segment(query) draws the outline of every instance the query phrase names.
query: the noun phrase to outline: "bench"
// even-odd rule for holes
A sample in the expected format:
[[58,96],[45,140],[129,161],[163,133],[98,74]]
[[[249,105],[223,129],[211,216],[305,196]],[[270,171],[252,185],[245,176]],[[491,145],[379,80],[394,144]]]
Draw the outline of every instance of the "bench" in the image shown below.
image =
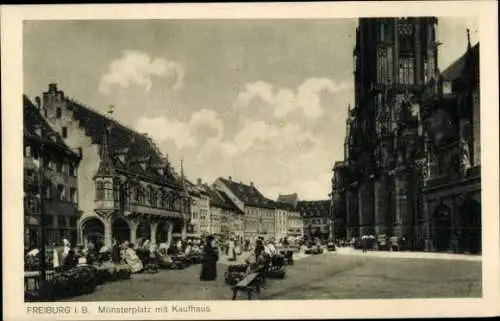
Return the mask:
[[233,300],[235,300],[239,291],[246,292],[248,300],[251,300],[253,291],[255,291],[258,295],[260,292],[260,288],[259,273],[255,272],[252,272],[246,276],[239,282],[234,286],[232,287],[233,293],[232,301]]

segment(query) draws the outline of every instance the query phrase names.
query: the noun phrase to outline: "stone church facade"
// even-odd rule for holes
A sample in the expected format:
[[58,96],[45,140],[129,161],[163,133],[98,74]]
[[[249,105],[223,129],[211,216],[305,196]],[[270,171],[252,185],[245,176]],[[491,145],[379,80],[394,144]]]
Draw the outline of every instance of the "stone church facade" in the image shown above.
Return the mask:
[[[356,44],[354,49],[355,105],[348,108],[344,161],[336,163],[332,180],[332,199],[336,220],[343,224],[346,239],[372,234],[380,242],[397,242],[407,249],[432,251],[477,252],[480,248],[480,177],[479,108],[478,45],[473,48],[469,45],[464,56],[441,73],[437,66],[438,44],[436,40],[437,19],[432,17],[411,18],[361,18],[356,33]],[[438,170],[438,161],[445,173]]]

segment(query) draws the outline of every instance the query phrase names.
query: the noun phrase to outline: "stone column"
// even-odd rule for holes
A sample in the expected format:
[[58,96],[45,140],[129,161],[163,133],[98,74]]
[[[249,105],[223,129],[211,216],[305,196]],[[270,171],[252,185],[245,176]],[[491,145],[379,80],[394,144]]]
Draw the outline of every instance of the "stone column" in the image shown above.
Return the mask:
[[166,222],[165,224],[169,225],[168,226],[167,243],[167,244],[171,244],[173,228],[173,223],[171,222]]
[[432,250],[431,227],[429,208],[429,202],[427,198],[424,193],[423,198],[423,205],[424,219],[423,230],[425,242],[425,247],[424,251],[427,252],[431,252]]
[[346,191],[345,196],[346,219],[346,236],[347,240],[350,240],[353,236],[351,223],[352,217],[351,209],[350,205],[351,199],[352,196],[350,192]]
[[181,238],[184,239],[186,238],[187,230],[187,222],[188,221],[184,220],[182,221],[182,225]]
[[154,221],[151,222],[150,229],[150,233],[151,233],[150,237],[150,241],[152,244],[156,244],[156,240],[157,232],[158,222],[154,220]]
[[112,217],[110,216],[103,218],[104,228],[104,245],[111,249],[112,245]]
[[138,221],[135,219],[129,219],[130,235],[130,242],[134,244],[136,243],[137,239],[137,233]]
[[366,181],[360,183],[358,193],[358,210],[359,216],[360,234],[359,236],[365,235],[369,235],[373,233],[374,215],[374,204],[373,181]]
[[395,207],[396,215],[394,224],[394,228],[393,232],[394,236],[400,237],[404,235],[408,232],[406,228],[408,212],[407,187],[407,183],[405,177],[403,173],[398,173],[395,178],[394,183],[394,189],[396,201]]
[[481,132],[480,119],[480,110],[479,93],[475,89],[472,95],[473,99],[473,130],[472,136],[473,140],[473,151],[470,151],[470,154],[473,155],[473,161],[472,165],[477,166],[481,164],[481,140],[480,136]]
[[415,83],[418,85],[424,83],[423,79],[425,79],[426,78],[421,76],[423,76],[422,63],[422,53],[421,34],[421,30],[420,21],[418,18],[415,22],[415,32],[414,30],[415,38],[415,59],[416,57],[415,65]]
[[374,182],[375,204],[375,235],[387,234],[387,227],[386,223],[387,221],[386,216],[389,215],[388,210],[388,200],[386,186],[386,177],[380,177]]
[[457,221],[456,223],[457,217],[457,201],[456,196],[453,196],[450,217],[451,215],[450,237],[450,241],[449,252],[454,253],[458,252],[458,248],[457,229]]

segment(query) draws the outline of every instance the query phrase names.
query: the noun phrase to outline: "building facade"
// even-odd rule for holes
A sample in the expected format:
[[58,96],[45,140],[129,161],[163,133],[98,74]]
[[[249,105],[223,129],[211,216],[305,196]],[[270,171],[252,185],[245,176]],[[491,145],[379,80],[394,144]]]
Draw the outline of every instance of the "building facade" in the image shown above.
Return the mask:
[[276,203],[275,213],[274,218],[275,216],[275,230],[274,232],[276,239],[281,239],[287,237],[288,231],[288,212],[290,208],[292,207],[287,204],[281,203]]
[[211,231],[212,234],[218,234],[227,238],[230,237],[242,237],[244,232],[243,213],[231,200],[223,191],[207,185],[205,189],[209,195],[210,199],[210,212],[216,223]]
[[56,84],[50,84],[48,91],[43,93],[43,101],[42,114],[54,130],[58,132],[68,146],[81,151],[82,159],[79,165],[78,192],[80,216],[78,222],[80,243],[85,243],[91,240],[103,238],[106,245],[111,245],[113,238],[120,242],[128,240],[135,244],[138,238],[147,239],[157,243],[170,240],[175,233],[185,237],[191,211],[191,200],[183,183],[175,173],[168,159],[161,154],[151,139],[146,135],[138,133],[112,119],[111,115],[105,116],[90,108],[65,96],[63,92],[58,89]]
[[328,240],[331,236],[330,231],[333,225],[331,213],[331,200],[320,200],[318,201],[298,201],[297,205],[297,209],[303,221],[303,235],[308,238],[318,238],[324,241]]
[[187,189],[191,199],[191,217],[189,222],[187,226],[187,236],[190,237],[199,238],[206,235],[210,233],[210,197],[208,193],[205,189],[202,183],[201,179],[198,179],[196,184],[194,184],[190,181],[186,179]]
[[304,236],[304,227],[303,220],[300,213],[297,209],[298,199],[297,192],[292,194],[280,194],[278,197],[276,202],[277,208],[280,207],[286,211],[286,235],[297,238]]
[[[467,136],[468,150],[479,149],[479,107],[474,104],[474,81],[467,82],[443,75],[458,73],[439,72],[437,65],[438,44],[436,38],[437,19],[433,17],[411,18],[360,18],[356,34],[356,45],[354,51],[355,77],[355,107],[349,108],[346,126],[345,161],[334,168],[332,203],[336,206],[345,226],[347,238],[374,235],[380,240],[395,239],[407,249],[424,250],[454,251],[457,237],[442,237],[441,229],[447,235],[456,234],[459,230],[441,227],[449,223],[450,219],[431,219],[439,203],[439,211],[446,213],[461,206],[451,204],[449,198],[457,202],[458,195],[467,200],[477,197],[477,169],[467,169],[473,186],[465,192],[449,192],[448,202],[441,192],[437,197],[429,188],[430,177],[436,178],[435,159],[440,159],[442,166],[459,169],[462,159],[456,156],[460,148],[460,138]],[[463,115],[459,116],[453,109],[453,99],[442,94],[443,90],[453,93],[456,98],[462,97]],[[446,183],[454,187],[459,181],[448,178]],[[457,134],[461,130],[469,134]],[[446,217],[452,214],[443,214],[439,217]],[[472,79],[470,75],[464,78]]]
[[271,238],[275,238],[275,202],[264,197],[253,184],[248,185],[238,182],[234,182],[230,176],[228,179],[223,178],[219,178],[214,182],[214,186],[217,190],[222,191],[237,208],[244,213],[244,238],[249,239],[254,239],[258,237]]
[[[58,133],[54,132],[50,125],[45,121],[40,112],[40,100],[36,99],[36,106],[27,97],[23,97],[23,102],[24,180],[24,237],[25,247],[31,248],[35,246],[41,247],[40,229],[43,225],[45,232],[45,244],[61,244],[63,239],[68,239],[72,244],[76,244],[77,238],[78,202],[78,188],[77,181],[78,167],[81,157],[77,152],[68,147]],[[42,196],[43,200],[44,212],[42,216]]]

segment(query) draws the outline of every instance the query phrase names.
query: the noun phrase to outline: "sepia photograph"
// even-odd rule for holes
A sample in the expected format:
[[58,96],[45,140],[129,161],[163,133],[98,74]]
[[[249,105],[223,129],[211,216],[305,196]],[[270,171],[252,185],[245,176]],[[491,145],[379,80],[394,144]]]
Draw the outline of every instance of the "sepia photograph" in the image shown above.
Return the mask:
[[[23,243],[24,303],[177,302],[155,312],[211,313],[210,301],[232,301],[420,299],[482,299],[484,295],[485,211],[483,207],[485,130],[481,128],[485,102],[481,79],[480,18],[476,15],[390,15],[329,18],[251,19],[237,18],[165,19],[22,19],[22,98],[22,182],[8,182],[22,188],[22,225],[19,230]],[[117,316],[125,308],[100,304],[97,313]],[[26,313],[43,314],[30,305]]]

